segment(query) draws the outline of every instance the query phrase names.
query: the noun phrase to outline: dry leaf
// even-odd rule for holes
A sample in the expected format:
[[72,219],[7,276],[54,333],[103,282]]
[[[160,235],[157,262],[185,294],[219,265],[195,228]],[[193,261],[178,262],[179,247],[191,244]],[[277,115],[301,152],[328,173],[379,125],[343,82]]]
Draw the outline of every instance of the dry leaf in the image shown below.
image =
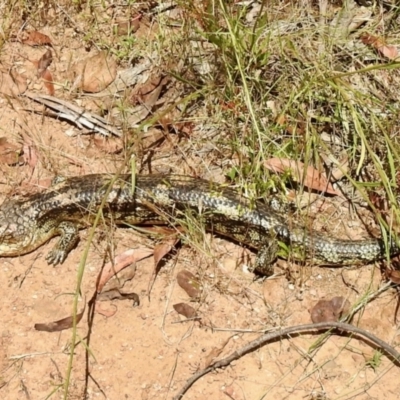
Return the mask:
[[42,79],[44,80],[44,84],[49,94],[52,96],[56,93],[55,92],[52,75],[50,71],[48,70],[46,70],[42,75]]
[[321,152],[320,155],[326,167],[330,169],[330,176],[336,181],[342,179],[349,170],[349,158],[347,153],[344,149],[340,154],[338,160],[334,157],[332,153]]
[[164,239],[162,243],[155,246],[154,251],[154,268],[153,273],[148,285],[148,293],[150,293],[158,272],[159,270],[159,264],[161,260],[165,255],[169,253],[179,240],[179,236],[178,238],[175,231],[174,236],[169,239]]
[[52,45],[50,38],[48,36],[37,31],[25,31],[20,34],[19,39],[23,44],[26,44],[32,46],[48,45]]
[[172,250],[179,240],[179,237],[175,237],[165,240],[164,239],[162,243],[156,245],[154,249],[154,265],[155,269],[157,269],[159,262]]
[[396,284],[400,284],[400,271],[398,270],[389,270],[387,271],[386,272],[386,277],[392,281],[392,282]]
[[27,88],[27,83],[26,78],[12,70],[11,69],[10,73],[0,72],[0,93],[10,96],[17,96],[25,92]]
[[223,392],[225,394],[228,396],[227,400],[246,400],[246,396],[240,386],[236,384],[231,384],[230,386],[226,386]]
[[101,292],[104,286],[112,276],[113,276],[124,268],[131,264],[139,261],[152,255],[154,251],[146,248],[138,248],[129,250],[119,255],[115,258],[114,262],[110,262],[105,265],[99,277],[96,290],[99,294]]
[[338,296],[328,300],[319,300],[316,305],[312,308],[311,313],[311,319],[313,323],[326,322],[332,322],[339,321],[341,315],[348,313],[350,307],[350,303],[343,297]]
[[173,305],[174,310],[181,315],[189,319],[195,318],[197,314],[196,310],[191,306],[185,303],[179,303]]
[[97,301],[101,301],[122,300],[133,300],[133,305],[136,306],[140,305],[140,301],[139,296],[135,293],[127,293],[121,292],[118,288],[115,288],[99,293],[96,298]]
[[[73,325],[73,318],[74,317],[71,316],[49,323],[38,323],[34,325],[34,328],[39,331],[54,332],[56,332],[71,328]],[[82,311],[76,315],[76,324],[78,324],[82,318],[85,311],[85,308],[86,304],[85,304]]]
[[126,20],[118,21],[116,27],[115,32],[117,36],[128,36],[135,32],[139,29],[140,25],[140,20],[142,17],[141,13],[133,18],[129,19],[131,20]]
[[130,101],[132,105],[140,104],[145,102],[146,97],[154,91],[160,84],[162,80],[162,76],[157,74],[153,74],[144,82],[140,83],[134,87],[130,95]]
[[177,281],[180,287],[192,298],[196,298],[200,297],[201,291],[201,286],[199,282],[195,276],[189,271],[185,270],[181,270],[177,275]]
[[111,83],[115,80],[117,70],[117,66],[114,60],[110,57],[108,57],[106,51],[102,51],[75,64],[72,69],[73,79],[74,81],[79,83],[79,87],[86,92],[95,93],[103,90]]
[[94,135],[93,140],[95,146],[99,149],[109,154],[115,154],[120,153],[123,149],[123,142],[120,138],[116,138],[106,137],[99,135]]
[[43,77],[43,75],[44,73],[51,64],[53,60],[52,57],[52,53],[50,49],[48,49],[42,56],[39,60],[38,62],[38,66],[37,77]]
[[213,347],[212,349],[206,357],[205,359],[203,368],[206,368],[215,362],[216,358],[220,355],[226,346],[229,342],[231,338],[235,336],[236,335],[232,335],[219,347]]
[[305,171],[305,166],[301,161],[279,158],[272,158],[264,162],[265,167],[276,173],[283,173],[290,170],[292,178],[295,182],[298,182],[311,189],[335,195],[342,195],[334,189],[331,183],[330,184],[324,175],[323,175],[317,170],[311,166],[308,166]]
[[95,312],[108,318],[111,317],[116,314],[116,313],[118,309],[116,305],[111,304],[107,306],[105,306],[98,302],[96,302],[94,306],[94,310]]
[[11,143],[9,143],[5,137],[1,137],[0,140],[0,163],[10,165],[14,165],[18,163],[23,159],[21,156],[21,147]]
[[275,121],[277,125],[282,126],[282,127],[286,125],[286,118],[285,114],[280,114],[276,119],[276,121]]
[[391,60],[396,59],[398,56],[398,51],[396,47],[392,45],[387,45],[385,39],[383,38],[367,34],[363,34],[361,37],[361,41],[365,44],[370,46],[374,48],[385,57]]
[[19,187],[18,185],[18,191],[13,192],[13,194],[24,195],[22,196],[27,196],[38,193],[51,186],[54,179],[50,178],[45,178],[47,179],[40,179],[42,180],[37,179],[33,181],[32,179],[28,181],[23,181]]
[[27,135],[23,134],[22,135],[24,140],[23,149],[23,153],[22,157],[25,163],[30,167],[32,174],[39,160],[39,155],[37,151],[37,148],[32,141]]
[[313,323],[326,322],[333,322],[338,320],[331,303],[329,300],[319,300],[316,305],[312,308],[311,313],[311,319]]

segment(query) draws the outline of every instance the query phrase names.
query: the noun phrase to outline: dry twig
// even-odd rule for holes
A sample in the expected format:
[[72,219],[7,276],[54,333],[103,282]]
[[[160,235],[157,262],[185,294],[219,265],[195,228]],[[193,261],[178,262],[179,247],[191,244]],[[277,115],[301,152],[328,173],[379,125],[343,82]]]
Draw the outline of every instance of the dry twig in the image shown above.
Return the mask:
[[174,400],[180,400],[189,388],[199,379],[203,376],[216,369],[228,366],[232,362],[270,342],[288,337],[293,334],[295,335],[312,331],[332,330],[332,333],[344,332],[353,334],[357,337],[366,339],[385,353],[397,365],[400,361],[400,353],[388,344],[374,335],[358,327],[346,323],[338,322],[321,322],[323,323],[307,324],[294,326],[283,329],[279,331],[269,332],[252,341],[240,349],[225,358],[215,362],[192,376],[174,398]]

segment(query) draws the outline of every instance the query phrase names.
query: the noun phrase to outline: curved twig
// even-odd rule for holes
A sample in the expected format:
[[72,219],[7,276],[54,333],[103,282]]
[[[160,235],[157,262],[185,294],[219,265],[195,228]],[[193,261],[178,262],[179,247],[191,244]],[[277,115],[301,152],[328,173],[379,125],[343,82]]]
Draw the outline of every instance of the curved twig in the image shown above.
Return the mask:
[[322,322],[318,323],[299,325],[290,327],[273,332],[269,332],[250,342],[246,345],[225,358],[217,361],[211,365],[195,374],[189,379],[173,400],[180,400],[188,389],[200,378],[210,372],[218,368],[226,367],[232,362],[268,343],[277,339],[281,339],[292,334],[298,334],[313,331],[329,330],[353,333],[356,337],[360,337],[366,339],[379,348],[396,363],[400,362],[400,353],[394,348],[374,335],[358,327],[342,322]]

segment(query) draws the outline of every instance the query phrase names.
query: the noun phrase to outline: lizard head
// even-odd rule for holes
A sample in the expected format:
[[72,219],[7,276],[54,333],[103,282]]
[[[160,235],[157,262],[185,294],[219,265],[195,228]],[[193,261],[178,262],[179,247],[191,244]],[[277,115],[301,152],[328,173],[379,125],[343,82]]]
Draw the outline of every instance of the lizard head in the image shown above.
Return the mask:
[[22,220],[18,212],[19,207],[17,202],[6,202],[0,208],[0,257],[5,256],[15,256],[26,253],[27,242],[29,242],[29,238]]

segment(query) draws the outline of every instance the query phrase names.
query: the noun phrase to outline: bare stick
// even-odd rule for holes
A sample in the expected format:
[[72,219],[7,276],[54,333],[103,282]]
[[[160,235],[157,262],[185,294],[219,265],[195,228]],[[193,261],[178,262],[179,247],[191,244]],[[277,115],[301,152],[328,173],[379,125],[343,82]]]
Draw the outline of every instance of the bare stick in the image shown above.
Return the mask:
[[206,368],[193,375],[186,383],[174,398],[174,400],[180,400],[186,392],[199,378],[216,369],[228,366],[231,362],[240,358],[246,354],[251,352],[268,343],[277,339],[281,339],[287,337],[292,334],[298,334],[313,331],[333,330],[332,333],[339,332],[353,333],[357,337],[365,339],[382,350],[396,363],[400,361],[400,353],[388,344],[374,335],[360,328],[346,323],[338,322],[322,322],[320,323],[300,325],[286,328],[279,331],[269,332],[250,342],[245,346],[225,358],[215,362]]

